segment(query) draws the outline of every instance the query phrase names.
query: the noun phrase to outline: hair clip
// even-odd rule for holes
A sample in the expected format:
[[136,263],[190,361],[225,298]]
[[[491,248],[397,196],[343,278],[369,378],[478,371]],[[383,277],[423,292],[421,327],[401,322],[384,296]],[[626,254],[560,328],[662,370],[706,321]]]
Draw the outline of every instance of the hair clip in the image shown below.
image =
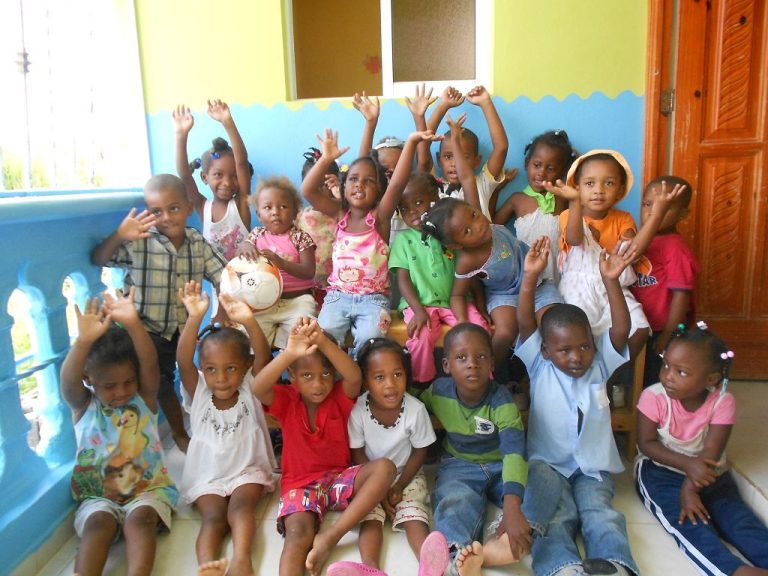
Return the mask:
[[368,341],[368,344],[374,344],[375,340],[374,338],[370,338]]
[[201,340],[210,333],[213,333],[222,329],[222,324],[218,322],[214,322],[205,327],[198,335],[197,340],[199,341]]
[[724,361],[727,361],[734,358],[735,355],[733,351],[729,350],[720,354],[720,358]]
[[708,324],[707,326],[706,322],[699,320],[696,324],[697,328],[698,328],[701,330],[707,330],[708,328]]
[[339,166],[339,168],[340,172],[345,173],[349,170],[349,168],[347,164],[343,164]]
[[402,347],[401,349],[404,355],[409,356],[410,354],[410,352],[407,347]]
[[215,159],[219,159],[221,156],[219,152],[212,152],[211,155],[211,157]]
[[201,158],[195,158],[192,162],[192,163],[196,169],[197,169],[201,168],[202,164]]
[[676,328],[677,330],[681,332],[685,332],[686,328],[685,324],[683,323],[679,323]]

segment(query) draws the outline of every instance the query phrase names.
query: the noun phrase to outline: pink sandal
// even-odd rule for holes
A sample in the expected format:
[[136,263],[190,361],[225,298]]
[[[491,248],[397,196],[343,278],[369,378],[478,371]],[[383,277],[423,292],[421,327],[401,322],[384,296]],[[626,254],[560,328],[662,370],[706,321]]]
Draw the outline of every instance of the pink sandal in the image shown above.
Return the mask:
[[380,570],[361,563],[350,561],[339,561],[331,564],[328,568],[326,574],[328,576],[387,576],[386,573]]
[[427,537],[422,545],[420,552],[418,576],[442,576],[447,568],[450,560],[448,544],[443,534],[437,531],[433,531]]

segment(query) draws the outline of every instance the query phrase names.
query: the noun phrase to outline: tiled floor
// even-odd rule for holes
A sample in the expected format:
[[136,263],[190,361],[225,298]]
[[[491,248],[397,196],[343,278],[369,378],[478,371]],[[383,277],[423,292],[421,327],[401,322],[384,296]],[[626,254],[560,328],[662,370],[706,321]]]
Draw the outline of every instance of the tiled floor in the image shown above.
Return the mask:
[[[768,383],[739,382],[731,385],[739,406],[738,422],[729,443],[728,454],[736,472],[741,475],[740,484],[746,500],[750,502],[764,521],[768,523],[768,455],[765,451],[765,415],[768,411]],[[693,576],[698,574],[677,549],[673,541],[642,506],[634,490],[630,470],[618,476],[615,506],[626,514],[631,547],[644,576]],[[182,506],[174,520],[172,533],[160,536],[155,571],[157,575],[192,575],[196,573],[194,543],[199,527],[196,511]],[[282,543],[274,527],[278,496],[273,494],[258,505],[257,516],[260,524],[254,544],[254,566],[258,575],[276,575]],[[392,576],[414,576],[417,572],[417,564],[403,535],[390,533],[386,535],[381,566]],[[77,541],[72,536],[40,571],[33,568],[34,562],[27,562],[14,572],[14,576],[55,576],[72,574]],[[119,543],[113,548],[105,574],[116,576],[125,574],[123,544]],[[352,533],[342,539],[332,559],[357,559],[356,534]],[[485,570],[486,575],[531,575],[529,558],[514,566]],[[179,471],[183,461],[181,453],[175,450],[169,452],[169,464],[174,472]],[[327,521],[334,521],[331,514]]]

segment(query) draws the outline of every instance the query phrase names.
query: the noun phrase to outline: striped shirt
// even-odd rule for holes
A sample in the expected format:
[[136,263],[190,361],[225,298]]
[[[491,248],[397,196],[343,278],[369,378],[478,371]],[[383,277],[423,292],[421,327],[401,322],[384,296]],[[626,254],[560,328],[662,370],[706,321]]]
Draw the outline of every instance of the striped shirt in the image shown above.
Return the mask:
[[420,398],[430,412],[438,418],[446,430],[444,448],[456,458],[477,463],[502,462],[503,493],[522,497],[527,478],[528,467],[525,458],[525,437],[521,416],[509,391],[494,381],[490,381],[487,395],[478,405],[471,407],[466,405],[458,398],[456,385],[451,377],[436,379]]
[[152,228],[148,238],[125,242],[116,251],[106,266],[126,269],[124,287],[126,291],[131,287],[135,286],[135,303],[140,317],[147,331],[170,340],[187,320],[187,311],[177,297],[178,289],[183,288],[188,281],[202,282],[204,278],[218,286],[225,262],[197,230],[187,227],[186,232],[186,242],[177,250],[169,239]]

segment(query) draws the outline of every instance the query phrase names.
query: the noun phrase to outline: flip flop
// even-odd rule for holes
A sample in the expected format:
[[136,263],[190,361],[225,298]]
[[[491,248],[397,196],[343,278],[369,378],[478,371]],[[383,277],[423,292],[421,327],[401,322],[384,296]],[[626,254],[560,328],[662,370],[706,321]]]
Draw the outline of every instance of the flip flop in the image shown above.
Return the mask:
[[325,575],[330,576],[387,576],[386,573],[380,570],[361,563],[350,561],[341,561],[330,564]]
[[442,576],[449,564],[450,559],[448,544],[443,534],[437,531],[433,531],[426,538],[420,550],[418,576]]

